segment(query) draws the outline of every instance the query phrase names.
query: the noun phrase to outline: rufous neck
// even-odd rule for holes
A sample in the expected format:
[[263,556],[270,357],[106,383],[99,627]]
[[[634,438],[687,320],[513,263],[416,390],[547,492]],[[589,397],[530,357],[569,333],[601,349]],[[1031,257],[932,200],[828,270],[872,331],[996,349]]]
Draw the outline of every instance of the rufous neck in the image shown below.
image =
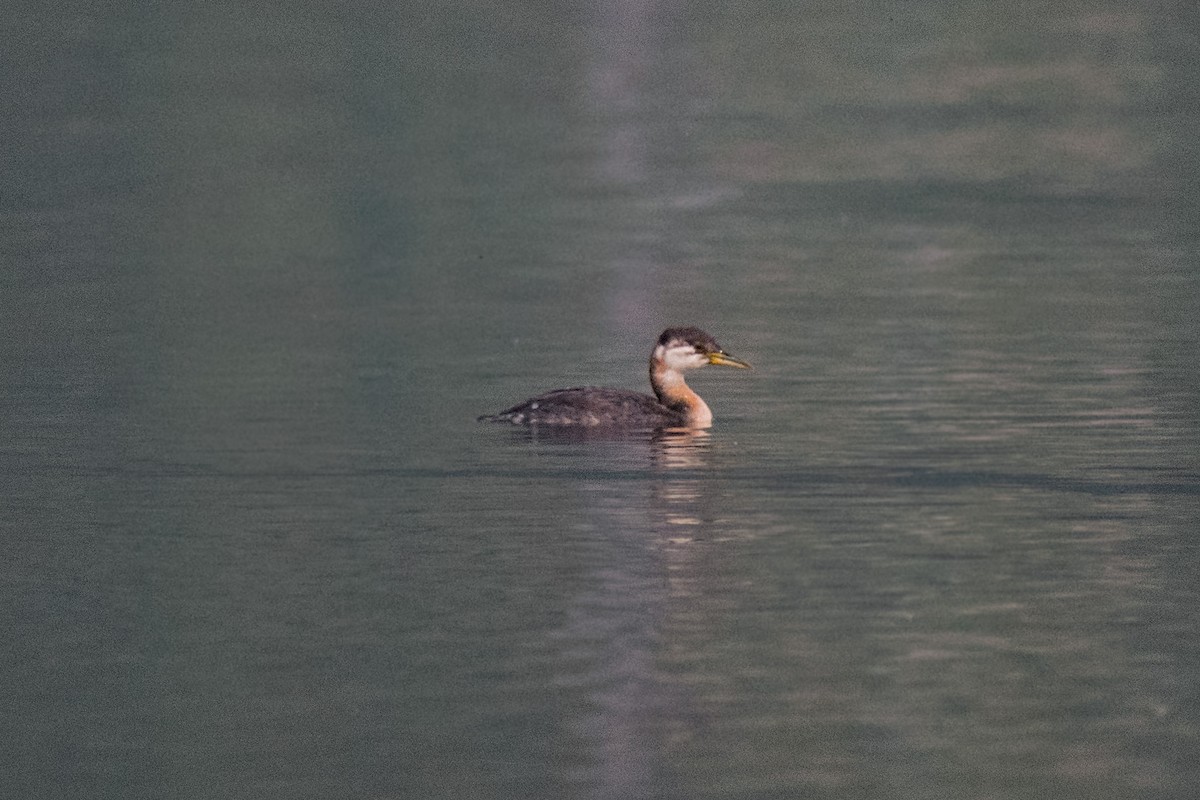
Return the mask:
[[706,427],[712,423],[712,413],[704,400],[687,385],[682,372],[671,368],[658,359],[650,358],[650,380],[652,388],[660,403],[667,407],[680,412],[686,416],[688,425],[695,427]]

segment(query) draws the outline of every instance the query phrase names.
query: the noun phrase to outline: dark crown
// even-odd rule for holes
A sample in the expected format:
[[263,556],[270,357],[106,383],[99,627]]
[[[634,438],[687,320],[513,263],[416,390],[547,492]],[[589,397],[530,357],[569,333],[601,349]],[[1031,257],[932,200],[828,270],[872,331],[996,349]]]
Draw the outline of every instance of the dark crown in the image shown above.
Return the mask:
[[693,327],[667,328],[661,335],[658,341],[659,346],[669,346],[673,344],[685,344],[690,345],[705,353],[721,352],[721,348],[714,338],[703,330]]

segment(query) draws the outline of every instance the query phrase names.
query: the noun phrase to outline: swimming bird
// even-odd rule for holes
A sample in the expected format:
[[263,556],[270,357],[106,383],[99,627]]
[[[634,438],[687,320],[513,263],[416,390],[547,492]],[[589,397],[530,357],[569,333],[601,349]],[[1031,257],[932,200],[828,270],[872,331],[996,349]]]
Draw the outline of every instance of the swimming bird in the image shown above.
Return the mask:
[[653,396],[626,390],[591,386],[555,390],[529,399],[499,413],[479,417],[479,421],[500,422],[531,426],[576,426],[642,430],[673,428],[705,428],[710,426],[713,418],[710,408],[685,382],[684,372],[709,365],[718,365],[749,369],[750,364],[725,353],[712,336],[694,326],[666,329],[658,339],[649,360],[649,373]]

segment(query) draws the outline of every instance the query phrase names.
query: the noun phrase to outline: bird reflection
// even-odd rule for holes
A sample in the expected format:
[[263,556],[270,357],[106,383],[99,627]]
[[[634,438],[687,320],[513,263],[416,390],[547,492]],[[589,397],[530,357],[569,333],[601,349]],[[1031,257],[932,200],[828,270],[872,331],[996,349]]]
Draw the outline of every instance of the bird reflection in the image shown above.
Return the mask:
[[671,429],[639,434],[579,429],[511,429],[513,438],[576,472],[574,482],[583,496],[574,528],[593,532],[577,552],[585,566],[563,624],[549,636],[559,657],[556,682],[570,692],[582,691],[588,703],[562,720],[568,732],[580,738],[595,759],[585,778],[595,798],[629,798],[653,796],[662,784],[667,752],[675,745],[691,740],[700,711],[693,707],[690,691],[662,671],[662,659],[678,652],[677,630],[695,627],[695,610],[712,571],[713,541],[719,537],[710,529],[718,514],[711,461],[721,438],[705,430]]

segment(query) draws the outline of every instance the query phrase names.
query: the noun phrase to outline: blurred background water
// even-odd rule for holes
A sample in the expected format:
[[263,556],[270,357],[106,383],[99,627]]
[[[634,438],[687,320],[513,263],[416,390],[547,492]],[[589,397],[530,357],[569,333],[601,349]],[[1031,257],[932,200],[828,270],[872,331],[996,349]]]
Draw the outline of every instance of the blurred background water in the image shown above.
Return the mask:
[[[667,1],[336,3],[12,7],[0,79],[8,102],[0,167],[0,482],[3,486],[3,794],[14,797],[727,798],[1188,798],[1200,780],[1200,494],[1198,373],[1200,21],[1193,3],[728,3]],[[549,388],[590,383],[645,389],[645,360],[658,333],[669,324],[701,325],[756,372],[706,371],[693,381],[718,418],[706,436],[571,440],[477,424],[473,418]]]

